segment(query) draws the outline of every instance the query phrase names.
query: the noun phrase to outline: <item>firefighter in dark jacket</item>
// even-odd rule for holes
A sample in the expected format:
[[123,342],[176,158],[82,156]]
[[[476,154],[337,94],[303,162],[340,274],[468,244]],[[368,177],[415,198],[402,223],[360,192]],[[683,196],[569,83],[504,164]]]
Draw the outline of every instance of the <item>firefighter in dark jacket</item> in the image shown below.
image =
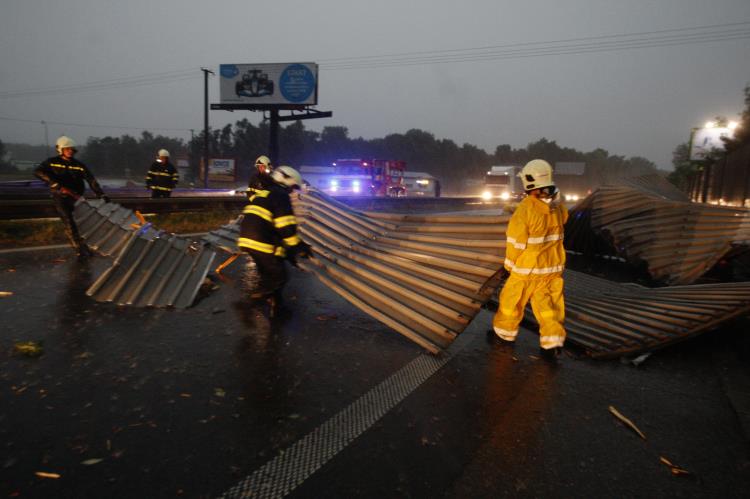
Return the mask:
[[261,155],[256,160],[255,165],[256,171],[250,178],[248,184],[247,195],[248,199],[252,196],[259,190],[266,190],[273,182],[271,179],[270,175],[273,169],[269,158],[265,155]]
[[169,160],[170,154],[165,148],[158,151],[157,159],[151,166],[146,177],[146,182],[147,188],[151,190],[152,198],[168,198],[179,181],[179,175],[176,169]]
[[76,201],[85,191],[84,179],[97,197],[109,202],[102,189],[89,169],[81,162],[74,158],[76,152],[75,143],[72,139],[66,136],[62,136],[57,139],[56,146],[59,155],[49,158],[40,164],[34,171],[34,175],[48,184],[55,207],[61,219],[65,224],[65,231],[72,245],[77,250],[79,257],[87,257],[93,254],[81,237],[73,217],[73,212]]
[[299,189],[302,183],[301,175],[294,169],[288,166],[280,166],[271,173],[270,182],[266,189],[259,189],[250,197],[250,201],[243,211],[244,216],[240,228],[239,247],[250,255],[254,261],[259,275],[259,281],[256,289],[250,296],[256,300],[268,300],[272,312],[280,306],[282,289],[288,279],[284,261],[289,260],[291,264],[296,266],[297,257],[308,258],[311,253],[309,245],[301,240],[297,232],[297,222],[291,205],[290,194],[293,189]]

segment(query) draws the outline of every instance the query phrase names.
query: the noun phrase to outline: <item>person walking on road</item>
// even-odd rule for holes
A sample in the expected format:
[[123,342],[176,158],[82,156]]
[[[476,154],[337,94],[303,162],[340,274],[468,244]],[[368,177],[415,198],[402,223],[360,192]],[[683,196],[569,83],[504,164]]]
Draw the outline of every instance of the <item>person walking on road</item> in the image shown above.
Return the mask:
[[34,172],[35,176],[47,183],[56,209],[65,226],[65,232],[72,246],[77,252],[79,257],[87,257],[93,254],[80,235],[73,216],[73,212],[76,200],[84,194],[86,181],[93,192],[106,202],[110,201],[90,170],[81,162],[73,157],[77,151],[75,142],[67,136],[60,136],[56,142],[56,148],[58,155],[47,159],[38,165]]
[[272,171],[269,177],[270,181],[265,189],[258,189],[249,197],[249,203],[243,210],[238,246],[250,255],[255,263],[259,278],[258,284],[250,298],[259,301],[266,301],[270,304],[271,316],[275,315],[281,305],[281,292],[287,281],[285,259],[295,266],[297,257],[308,258],[311,254],[310,246],[301,240],[297,232],[297,223],[291,203],[290,194],[295,189],[299,189],[302,184],[301,175],[294,169],[288,166],[280,166]]
[[165,148],[158,151],[156,160],[151,166],[146,177],[146,187],[151,190],[151,198],[169,198],[173,189],[175,188],[179,180],[179,175],[176,169],[169,160],[170,154]]
[[519,174],[527,195],[519,204],[509,222],[507,233],[506,255],[503,272],[507,279],[499,296],[499,307],[493,319],[493,331],[501,341],[514,342],[527,304],[530,300],[534,315],[540,325],[540,352],[546,359],[554,359],[560,355],[566,335],[563,325],[564,320],[563,273],[566,257],[563,245],[564,227],[568,217],[567,209],[559,200],[559,193],[553,181],[552,167],[547,161],[536,159],[526,164]]

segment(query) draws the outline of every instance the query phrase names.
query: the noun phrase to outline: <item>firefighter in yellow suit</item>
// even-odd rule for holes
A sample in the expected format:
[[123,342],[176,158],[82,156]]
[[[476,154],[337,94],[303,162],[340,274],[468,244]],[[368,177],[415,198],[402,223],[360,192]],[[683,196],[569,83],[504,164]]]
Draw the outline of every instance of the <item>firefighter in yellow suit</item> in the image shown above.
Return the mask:
[[563,245],[564,227],[568,217],[567,209],[559,200],[558,191],[553,181],[552,168],[547,161],[535,159],[526,164],[519,174],[521,178],[527,195],[519,204],[510,220],[507,231],[506,257],[504,263],[504,269],[509,276],[499,296],[499,307],[493,319],[494,334],[500,339],[512,343],[516,338],[526,305],[530,300],[533,312],[540,326],[540,351],[545,358],[553,359],[560,354],[566,335],[564,327],[563,273],[566,257]]

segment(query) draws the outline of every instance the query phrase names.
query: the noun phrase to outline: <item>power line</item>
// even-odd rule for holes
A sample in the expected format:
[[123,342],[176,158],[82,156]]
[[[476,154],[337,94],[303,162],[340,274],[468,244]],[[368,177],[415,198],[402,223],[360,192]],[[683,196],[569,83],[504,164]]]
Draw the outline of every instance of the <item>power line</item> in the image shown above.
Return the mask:
[[198,78],[194,74],[194,69],[190,70],[176,71],[151,75],[147,75],[95,82],[60,86],[33,90],[11,91],[0,92],[0,99],[44,95],[60,95],[83,92],[141,86],[175,82]]
[[388,58],[406,56],[419,56],[429,54],[441,54],[457,52],[500,49],[532,45],[550,45],[564,43],[583,41],[590,41],[616,38],[639,37],[686,31],[698,31],[719,28],[726,28],[736,26],[745,26],[750,25],[750,21],[739,22],[681,28],[676,28],[641,32],[625,33],[587,37],[582,37],[543,41],[519,42],[507,44],[486,46],[458,49],[449,49],[425,51],[390,54],[352,57],[347,57],[327,59],[321,60],[321,63],[333,63],[337,61],[357,61],[365,59],[380,58]]
[[191,131],[191,129],[179,128],[157,127],[145,127],[123,126],[111,125],[89,124],[62,122],[43,120],[33,120],[13,118],[0,116],[0,120],[5,121],[22,122],[27,123],[40,124],[44,123],[49,124],[64,126],[82,127],[93,128],[124,129],[142,130],[140,131],[157,130],[180,131]]
[[750,38],[750,29],[733,29],[719,32],[691,33],[676,35],[636,39],[603,41],[598,37],[589,41],[578,40],[574,43],[565,45],[558,43],[530,48],[508,48],[489,51],[485,48],[469,49],[462,49],[461,53],[449,52],[429,52],[435,55],[406,55],[390,58],[384,56],[380,59],[374,59],[367,61],[354,61],[320,65],[325,69],[335,70],[393,67],[491,60],[513,59],[557,55],[569,55],[655,47],[659,47],[744,39]]
[[[451,49],[339,58],[321,60],[321,68],[332,71],[341,70],[364,69],[500,60],[550,56],[574,55],[645,48],[662,47],[736,40],[750,39],[750,21],[729,23],[649,31],[542,41],[535,41],[457,49]],[[37,89],[0,92],[0,99],[48,95],[58,95],[179,82],[197,78],[194,68],[128,77],[123,77],[87,83],[65,85]]]

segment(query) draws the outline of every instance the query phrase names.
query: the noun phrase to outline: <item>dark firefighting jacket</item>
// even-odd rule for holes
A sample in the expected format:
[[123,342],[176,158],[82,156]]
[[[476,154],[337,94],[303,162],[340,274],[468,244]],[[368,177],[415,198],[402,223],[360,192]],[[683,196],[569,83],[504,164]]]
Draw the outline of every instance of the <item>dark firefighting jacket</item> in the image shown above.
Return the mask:
[[61,156],[55,156],[44,161],[34,170],[34,175],[44,181],[49,185],[53,192],[57,192],[62,188],[68,189],[79,196],[84,194],[85,189],[84,180],[88,183],[94,193],[100,197],[104,195],[103,191],[91,172],[83,163],[74,158],[68,160]]
[[289,194],[286,189],[276,184],[271,184],[265,189],[256,190],[254,195],[250,196],[249,203],[243,210],[244,215],[240,228],[240,235],[237,245],[242,248],[275,255],[282,258],[288,255],[293,256],[301,246],[301,240],[297,233],[297,221],[293,211]]
[[256,172],[249,180],[248,184],[248,188],[246,192],[248,200],[259,191],[266,190],[275,184],[268,174],[263,174]]
[[173,165],[169,162],[163,163],[159,161],[155,161],[151,166],[146,177],[146,186],[153,191],[155,190],[172,192],[179,180],[179,174]]

